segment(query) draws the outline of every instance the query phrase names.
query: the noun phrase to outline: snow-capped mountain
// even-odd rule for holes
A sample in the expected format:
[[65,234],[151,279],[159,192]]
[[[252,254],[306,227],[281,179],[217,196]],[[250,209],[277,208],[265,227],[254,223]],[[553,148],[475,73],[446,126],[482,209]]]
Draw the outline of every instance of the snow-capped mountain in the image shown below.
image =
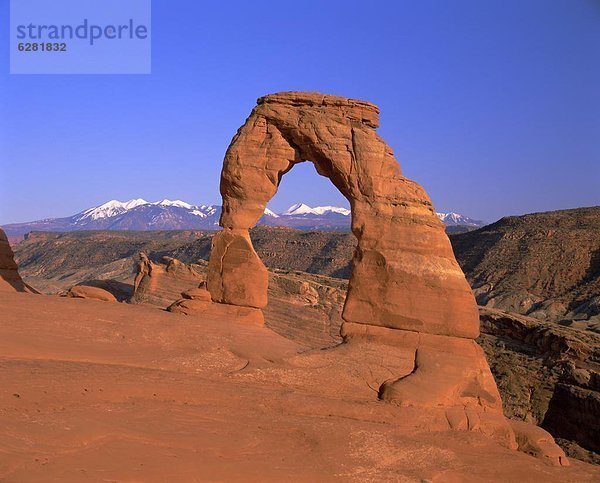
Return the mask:
[[[9,236],[21,236],[31,231],[55,231],[60,232],[86,230],[165,230],[186,229],[215,230],[219,228],[218,223],[221,211],[220,205],[195,205],[179,200],[164,200],[152,202],[139,198],[124,202],[113,200],[68,217],[47,219],[26,223],[4,225],[4,229]],[[326,230],[348,230],[351,222],[351,213],[348,208],[332,206],[321,206],[311,207],[303,203],[297,203],[278,214],[267,208],[258,225],[280,226],[311,230],[317,229]],[[449,227],[464,226],[478,227],[484,224],[455,213],[437,213],[438,217]]]
[[265,216],[269,216],[275,218],[279,218],[280,215],[279,215],[267,208],[264,210],[264,214]]
[[436,213],[439,219],[447,226],[467,226],[480,227],[485,225],[484,221],[475,220],[457,213],[451,212],[447,213]]
[[80,221],[90,218],[94,220],[116,216],[129,210],[141,205],[148,204],[144,199],[135,199],[124,203],[116,200],[112,200],[97,207],[94,207],[84,211],[78,219]]
[[348,216],[352,213],[350,210],[345,208],[332,206],[318,206],[313,208],[303,203],[299,203],[293,205],[283,212],[280,216],[301,216],[312,215],[321,216],[329,214],[339,214],[344,216]]
[[179,200],[165,200],[150,202],[143,199],[133,199],[125,202],[112,200],[98,206],[90,208],[69,217],[47,219],[26,223],[5,225],[6,232],[15,235],[22,235],[31,231],[55,231],[60,232],[86,230],[141,230],[206,229],[217,229],[220,212],[220,205],[195,205]]

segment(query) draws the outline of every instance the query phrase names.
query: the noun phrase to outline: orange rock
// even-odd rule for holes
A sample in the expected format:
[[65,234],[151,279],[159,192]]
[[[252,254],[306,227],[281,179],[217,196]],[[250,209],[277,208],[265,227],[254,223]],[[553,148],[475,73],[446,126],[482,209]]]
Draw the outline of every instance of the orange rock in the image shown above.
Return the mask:
[[134,292],[130,300],[131,303],[148,303],[166,308],[181,296],[181,292],[198,286],[204,277],[199,266],[192,264],[185,264],[175,258],[163,257],[162,263],[156,263],[150,260],[145,253],[139,253],[140,259],[134,283]]
[[210,293],[204,288],[193,288],[181,293],[182,298],[192,300],[198,300],[210,302],[211,298]]
[[226,304],[214,303],[209,301],[194,299],[181,299],[170,306],[166,309],[170,312],[193,316],[201,316],[210,319],[217,317],[227,320],[234,320],[251,325],[264,326],[264,317],[262,311],[258,309],[249,307],[244,307]]
[[14,259],[14,255],[4,231],[0,228],[0,291],[32,292],[23,281],[19,274],[17,265]]
[[[418,184],[402,176],[391,149],[375,132],[378,122],[378,107],[367,102],[314,93],[290,92],[270,95],[261,98],[244,125],[238,131],[226,153],[221,180],[223,207],[220,223],[225,230],[215,237],[209,270],[208,287],[215,301],[258,307],[264,306],[266,290],[264,268],[252,248],[247,232],[261,217],[268,202],[276,192],[282,176],[300,161],[311,160],[320,174],[329,178],[349,201],[352,208],[352,229],[358,240],[344,314],[345,321],[451,336],[475,338],[479,330],[477,307],[469,286],[454,257],[449,241],[426,193]],[[239,239],[240,250],[229,256],[225,247]]]
[[[377,381],[379,398],[401,407],[435,408],[445,412],[448,426],[455,430],[479,431],[496,439],[509,448],[517,448],[513,431],[503,415],[501,399],[483,352],[474,340],[479,334],[479,316],[474,296],[455,258],[443,225],[436,215],[429,197],[419,184],[404,177],[390,147],[377,134],[379,108],[367,102],[316,93],[286,92],[262,97],[232,141],[225,155],[220,185],[223,202],[220,224],[224,229],[214,237],[209,265],[207,284],[213,301],[242,306],[261,308],[266,305],[267,277],[265,268],[253,248],[248,232],[262,217],[267,204],[276,193],[281,179],[296,164],[310,159],[320,175],[328,177],[350,203],[352,214],[352,230],[358,242],[353,259],[352,272],[344,308],[342,334],[346,343],[335,349],[339,353],[390,353],[386,362],[382,356],[378,365],[385,368],[386,379]],[[359,367],[366,362],[358,356],[356,360]]]
[[102,301],[113,302],[118,302],[114,295],[107,291],[101,288],[97,287],[81,285],[78,285],[73,287],[67,292],[66,297],[76,298],[93,299]]
[[207,286],[214,302],[259,308],[267,306],[268,271],[254,250],[247,230],[240,230],[227,228],[215,235],[212,242],[211,259],[208,270]]
[[551,435],[543,429],[537,426],[520,421],[511,420],[510,423],[515,435],[520,451],[536,457],[542,460],[547,464],[551,466],[569,466],[570,464],[564,452],[554,441]]

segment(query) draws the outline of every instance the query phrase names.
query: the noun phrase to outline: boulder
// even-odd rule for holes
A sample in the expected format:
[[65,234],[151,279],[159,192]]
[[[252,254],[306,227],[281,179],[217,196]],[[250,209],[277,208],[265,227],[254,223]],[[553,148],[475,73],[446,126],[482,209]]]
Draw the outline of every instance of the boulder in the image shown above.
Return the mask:
[[181,293],[182,299],[194,300],[198,300],[210,302],[211,298],[210,294],[205,287],[199,287],[197,288],[193,288],[188,290]]
[[114,295],[107,291],[101,288],[97,287],[81,285],[78,285],[73,287],[66,293],[65,297],[76,298],[91,299],[109,302],[118,302]]
[[551,466],[569,466],[570,464],[563,450],[555,444],[551,435],[543,429],[534,425],[519,421],[510,420],[510,424],[515,434],[519,450],[543,460],[547,464]]
[[155,262],[149,259],[145,253],[140,253],[140,258],[134,284],[134,290],[130,303],[146,303],[166,308],[176,300],[180,298],[182,292],[195,288],[204,280],[205,276],[201,267],[194,264],[186,264],[172,257],[163,257],[161,262]]

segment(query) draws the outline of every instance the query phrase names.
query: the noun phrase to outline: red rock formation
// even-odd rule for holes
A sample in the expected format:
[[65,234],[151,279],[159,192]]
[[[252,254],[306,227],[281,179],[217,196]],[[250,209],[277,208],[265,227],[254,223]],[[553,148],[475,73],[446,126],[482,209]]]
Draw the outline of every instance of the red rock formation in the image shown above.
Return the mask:
[[198,285],[204,278],[201,267],[193,264],[185,264],[174,258],[168,257],[163,257],[163,263],[152,262],[145,253],[140,253],[140,259],[134,283],[134,292],[130,303],[147,303],[167,308],[174,300],[178,299],[183,291]]
[[78,285],[73,287],[66,293],[66,297],[74,298],[78,298],[91,299],[109,302],[118,302],[114,295],[109,292],[108,291],[98,287],[82,285]]
[[170,312],[186,315],[192,315],[202,317],[203,319],[220,318],[227,320],[234,320],[251,325],[264,326],[264,316],[261,310],[255,308],[239,306],[227,304],[219,304],[197,297],[192,299],[185,298],[178,300],[166,309]]
[[0,291],[33,292],[23,281],[19,274],[17,265],[14,259],[14,255],[4,231],[0,228]]
[[[234,138],[226,154],[221,179],[223,210],[220,223],[225,229],[214,239],[209,278],[209,289],[215,301],[259,307],[265,304],[265,269],[251,246],[247,232],[261,217],[268,202],[276,192],[282,176],[298,162],[312,160],[319,174],[329,178],[349,201],[352,208],[352,229],[358,240],[344,315],[346,321],[435,334],[473,338],[477,336],[479,327],[477,308],[469,286],[454,257],[450,243],[426,193],[418,184],[402,176],[391,149],[375,132],[378,122],[378,108],[370,103],[314,93],[282,93],[263,97]],[[227,277],[236,278],[236,295],[227,296]],[[235,254],[229,255],[228,247],[235,238]],[[235,267],[226,260],[230,257],[236,258]],[[244,291],[245,301],[237,296]]]
[[511,421],[510,423],[515,433],[520,452],[521,451],[530,454],[543,460],[550,466],[569,466],[570,464],[562,449],[556,445],[551,435],[540,427],[519,421]]
[[[376,133],[379,109],[374,105],[366,102],[315,93],[290,92],[263,96],[232,141],[225,156],[221,179],[223,207],[220,223],[224,230],[214,237],[208,271],[207,287],[214,302],[257,308],[266,306],[267,272],[252,246],[248,232],[262,216],[267,203],[275,194],[283,175],[297,163],[309,160],[313,162],[318,173],[329,178],[350,203],[352,211],[352,230],[358,241],[343,316],[342,334],[348,347],[356,352],[367,351],[366,344],[394,345],[398,355],[377,363],[387,370],[387,379],[377,381],[380,399],[405,407],[445,408],[449,428],[479,431],[494,437],[506,446],[517,448],[513,432],[504,419],[501,399],[483,352],[473,339],[479,335],[479,318],[474,296],[455,258],[443,225],[435,214],[431,201],[421,186],[403,176],[391,149]],[[364,357],[362,364],[370,364]]]
[[254,250],[249,234],[247,229],[229,229],[216,234],[213,240],[213,246],[211,254],[211,275],[208,279],[208,289],[211,293],[212,299],[216,302],[259,308],[264,308],[267,304],[268,273],[266,268]]

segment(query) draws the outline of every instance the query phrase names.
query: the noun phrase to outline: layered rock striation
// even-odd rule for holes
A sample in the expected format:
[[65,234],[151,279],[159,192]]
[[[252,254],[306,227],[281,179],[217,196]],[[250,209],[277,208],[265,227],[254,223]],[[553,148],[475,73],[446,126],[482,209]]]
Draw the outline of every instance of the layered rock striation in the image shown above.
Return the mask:
[[145,253],[141,252],[139,256],[138,269],[135,277],[133,294],[130,300],[131,303],[146,303],[166,308],[175,300],[179,298],[182,291],[198,285],[204,279],[203,268],[196,264],[185,264],[177,259],[170,257],[163,257],[162,263],[151,261]]

